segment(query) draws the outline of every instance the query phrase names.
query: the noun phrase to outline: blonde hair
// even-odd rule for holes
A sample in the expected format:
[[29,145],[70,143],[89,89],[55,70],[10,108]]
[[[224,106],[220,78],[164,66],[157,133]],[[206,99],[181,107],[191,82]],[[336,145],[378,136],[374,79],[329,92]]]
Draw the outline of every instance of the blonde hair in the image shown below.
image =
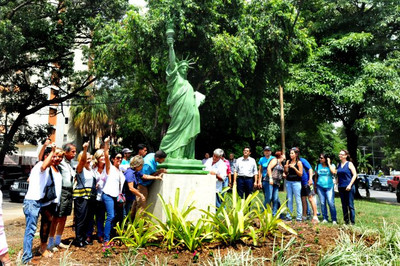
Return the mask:
[[93,156],[92,160],[93,166],[96,166],[94,167],[98,166],[99,160],[104,154],[104,150],[102,149],[98,149],[100,150],[97,150]]
[[[77,159],[78,162],[80,162],[81,158],[83,155],[83,151],[81,151],[78,156]],[[87,157],[89,158],[91,156],[89,152],[87,152]]]
[[130,167],[133,169],[140,166],[144,164],[144,161],[142,156],[138,155],[134,156],[130,161]]
[[63,149],[62,148],[58,148],[58,146],[55,150],[54,154],[55,154],[59,155],[64,156],[65,153]]

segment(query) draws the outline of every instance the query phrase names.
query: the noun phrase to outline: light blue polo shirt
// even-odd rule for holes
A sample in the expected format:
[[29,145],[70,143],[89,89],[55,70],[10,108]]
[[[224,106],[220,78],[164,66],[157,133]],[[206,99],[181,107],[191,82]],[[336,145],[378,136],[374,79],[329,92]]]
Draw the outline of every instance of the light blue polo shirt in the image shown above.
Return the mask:
[[[142,170],[141,169],[142,174],[147,175],[151,175],[157,171],[157,167],[158,163],[155,160],[155,153],[151,153],[146,155],[144,159],[144,164]],[[139,178],[139,184],[144,186],[148,186],[152,184],[153,180],[144,180],[141,178]]]

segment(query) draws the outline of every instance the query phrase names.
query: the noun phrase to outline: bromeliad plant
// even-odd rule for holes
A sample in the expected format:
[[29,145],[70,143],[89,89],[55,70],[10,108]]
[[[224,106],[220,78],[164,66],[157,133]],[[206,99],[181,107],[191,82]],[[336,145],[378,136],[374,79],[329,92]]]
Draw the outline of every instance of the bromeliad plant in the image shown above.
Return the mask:
[[157,234],[159,234],[160,230],[149,218],[144,215],[139,215],[142,213],[138,213],[132,223],[129,214],[123,221],[121,225],[118,222],[115,228],[117,236],[112,239],[112,241],[119,240],[128,247],[138,248],[154,244],[150,241],[157,240]]
[[158,196],[162,204],[163,210],[166,216],[166,223],[162,222],[160,219],[149,213],[147,214],[149,215],[158,222],[158,227],[160,228],[160,232],[163,236],[164,240],[164,245],[170,250],[180,245],[184,246],[192,252],[202,245],[202,243],[210,238],[211,234],[210,228],[203,219],[199,219],[195,225],[190,221],[187,220],[189,214],[196,209],[194,206],[194,202],[190,202],[194,192],[191,193],[182,206],[182,208],[179,208],[180,189],[178,187],[175,194],[175,199],[173,204],[166,202],[160,194]]
[[216,214],[210,211],[201,210],[206,214],[209,221],[211,223],[215,226],[214,238],[230,245],[236,243],[242,238],[252,237],[254,245],[257,245],[257,230],[252,226],[253,220],[256,216],[256,210],[254,205],[257,200],[258,191],[250,195],[245,199],[239,198],[236,188],[236,184],[233,185],[232,192],[232,202],[230,207],[225,207],[229,199],[228,193],[225,193],[221,207],[217,209]]
[[282,214],[286,212],[287,208],[286,206],[286,202],[282,204],[274,216],[270,205],[268,203],[266,209],[260,202],[256,202],[256,214],[259,220],[260,224],[260,230],[265,240],[266,236],[271,234],[275,236],[283,236],[282,232],[277,229],[280,227],[284,229],[293,234],[297,235],[297,232],[289,226],[280,218]]

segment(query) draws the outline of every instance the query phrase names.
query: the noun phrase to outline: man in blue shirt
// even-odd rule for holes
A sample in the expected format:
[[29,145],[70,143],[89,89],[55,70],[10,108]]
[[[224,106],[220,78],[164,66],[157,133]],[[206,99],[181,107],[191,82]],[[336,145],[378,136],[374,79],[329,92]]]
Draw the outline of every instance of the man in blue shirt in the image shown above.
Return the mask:
[[[157,171],[157,168],[158,164],[162,164],[165,160],[166,156],[167,156],[165,152],[161,150],[160,150],[155,153],[146,154],[148,155],[144,158],[144,164],[141,172],[142,172],[143,175],[148,175],[157,176],[159,175],[167,172],[166,169],[162,168]],[[138,207],[143,210],[146,208],[148,195],[148,187],[152,184],[154,180],[146,180],[142,178],[139,178],[138,183],[139,183],[138,188],[139,192],[144,196],[144,201],[142,198],[138,198]]]
[[[314,190],[312,177],[314,176],[313,170],[309,162],[304,158],[300,157],[300,161],[302,162],[303,166],[302,185],[301,192],[303,211],[303,219],[304,221],[307,217],[307,197],[311,205],[313,212],[313,217],[312,221],[316,223],[320,222],[319,221],[317,215],[317,211],[315,197],[314,199],[315,192]],[[296,149],[298,150],[300,154],[300,152],[299,148]]]

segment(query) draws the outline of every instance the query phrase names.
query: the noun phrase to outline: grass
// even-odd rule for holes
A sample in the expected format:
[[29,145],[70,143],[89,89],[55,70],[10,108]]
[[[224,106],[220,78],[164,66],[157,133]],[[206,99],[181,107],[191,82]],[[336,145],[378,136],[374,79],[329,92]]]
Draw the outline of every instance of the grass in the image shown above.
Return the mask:
[[[370,229],[382,228],[384,224],[384,220],[388,224],[400,224],[400,205],[384,203],[374,199],[362,199],[360,200],[355,200],[356,220],[356,225],[365,228],[372,228]],[[335,205],[337,213],[337,219],[339,224],[344,224],[343,215],[341,201],[338,193],[335,198]],[[285,202],[286,198],[286,192],[279,192],[279,196],[281,203]],[[263,203],[264,198],[263,193],[259,193],[258,196]],[[294,202],[294,215],[296,211],[296,205]],[[330,217],[329,210],[328,211],[329,218]]]

